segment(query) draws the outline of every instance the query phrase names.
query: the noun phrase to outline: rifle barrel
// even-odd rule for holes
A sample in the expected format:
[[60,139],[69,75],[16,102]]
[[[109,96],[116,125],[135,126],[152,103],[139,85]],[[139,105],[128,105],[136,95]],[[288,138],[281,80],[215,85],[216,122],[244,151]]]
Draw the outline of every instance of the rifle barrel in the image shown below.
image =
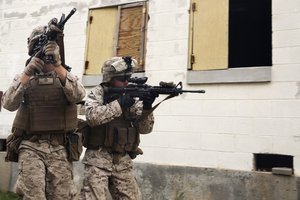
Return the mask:
[[182,93],[186,92],[189,93],[205,93],[205,90],[181,90]]
[[60,26],[62,26],[59,28],[63,28],[65,23],[67,22],[72,15],[76,12],[76,8],[73,8],[70,12],[65,18],[62,22]]

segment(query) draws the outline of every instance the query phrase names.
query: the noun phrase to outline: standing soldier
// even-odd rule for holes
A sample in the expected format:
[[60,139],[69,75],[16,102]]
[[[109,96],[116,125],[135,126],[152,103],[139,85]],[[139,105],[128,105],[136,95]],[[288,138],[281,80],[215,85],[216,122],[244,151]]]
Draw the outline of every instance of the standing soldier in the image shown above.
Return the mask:
[[[61,63],[59,47],[56,42],[52,41],[48,42],[43,49],[45,57],[39,58],[33,55],[33,49],[40,35],[44,33],[44,27],[37,27],[33,31],[28,39],[28,51],[30,56],[33,56],[26,66],[23,72],[15,77],[12,83],[2,98],[3,108],[12,111],[18,110],[13,123],[12,134],[8,139],[7,148],[8,153],[6,159],[9,161],[18,161],[19,165],[19,171],[16,186],[16,192],[22,200],[31,199],[38,200],[62,200],[71,199],[74,192],[72,165],[70,155],[73,153],[65,147],[71,143],[69,137],[77,126],[77,110],[76,103],[82,100],[85,95],[85,89],[75,76],[68,72]],[[52,64],[47,64],[43,61],[46,56],[54,57]]]
[[107,88],[112,87],[122,87],[126,86],[136,64],[136,60],[126,57],[113,57],[104,62],[102,69],[103,81],[100,85],[96,86],[88,95],[85,103],[86,119],[90,129],[88,133],[84,135],[84,145],[87,149],[83,161],[85,166],[84,175],[83,187],[81,191],[80,198],[86,200],[101,200],[106,199],[106,195],[110,192],[113,199],[124,200],[132,200],[141,199],[139,189],[133,173],[133,164],[132,159],[143,152],[138,147],[140,140],[140,134],[146,134],[151,132],[154,124],[154,119],[151,108],[155,97],[150,95],[142,101],[131,97],[124,94],[120,95],[107,93]]

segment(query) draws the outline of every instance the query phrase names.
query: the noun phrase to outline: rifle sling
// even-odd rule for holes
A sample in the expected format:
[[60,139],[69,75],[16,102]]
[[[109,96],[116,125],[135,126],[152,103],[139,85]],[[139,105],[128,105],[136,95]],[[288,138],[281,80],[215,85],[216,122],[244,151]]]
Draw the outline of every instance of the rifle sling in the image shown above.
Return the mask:
[[143,114],[141,114],[143,115],[134,122],[137,123],[143,120],[150,114],[164,101],[172,98],[176,96],[169,94],[171,95],[169,95],[164,99],[158,103],[145,113]]

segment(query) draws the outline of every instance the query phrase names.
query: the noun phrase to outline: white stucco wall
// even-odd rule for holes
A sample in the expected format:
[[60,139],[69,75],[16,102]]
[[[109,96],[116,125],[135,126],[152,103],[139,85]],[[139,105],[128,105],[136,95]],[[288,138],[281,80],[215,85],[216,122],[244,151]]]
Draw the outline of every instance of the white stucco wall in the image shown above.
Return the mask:
[[[135,161],[176,165],[221,168],[241,170],[253,170],[253,153],[269,153],[293,155],[295,174],[300,175],[300,53],[300,0],[273,0],[272,4],[273,14],[273,55],[272,78],[270,83],[218,84],[195,85],[191,86],[184,84],[185,89],[205,89],[207,94],[185,94],[163,103],[155,111],[155,125],[153,133],[142,137],[141,145],[144,152],[143,156],[138,157]],[[67,13],[75,6],[78,10],[65,27],[65,34],[66,62],[73,67],[72,72],[81,78],[83,71],[86,32],[86,21],[89,7],[93,7],[136,1],[115,0],[65,1],[53,0],[49,1],[43,0],[38,1],[2,0],[0,4],[0,26],[1,30],[0,45],[0,90],[6,90],[14,74],[22,71],[27,58],[26,49],[26,39],[33,28],[38,25],[44,25],[53,17],[60,17],[62,12]],[[188,42],[189,6],[189,0],[149,0],[149,7],[150,20],[148,26],[147,40],[146,73],[150,84],[156,85],[162,80],[186,83]],[[14,114],[3,110],[0,114],[0,134],[8,134]]]

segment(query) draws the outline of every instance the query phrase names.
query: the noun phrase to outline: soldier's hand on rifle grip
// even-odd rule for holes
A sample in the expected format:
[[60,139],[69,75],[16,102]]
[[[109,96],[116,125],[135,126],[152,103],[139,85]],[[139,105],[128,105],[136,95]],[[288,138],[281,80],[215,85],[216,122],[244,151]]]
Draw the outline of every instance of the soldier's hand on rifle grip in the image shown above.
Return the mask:
[[142,100],[143,102],[143,108],[146,110],[148,110],[152,108],[152,105],[155,100],[156,96],[153,94],[148,94],[150,95],[145,95]]
[[26,66],[24,70],[24,73],[28,76],[33,76],[35,72],[40,73],[42,70],[44,66],[44,61],[36,57],[32,57],[28,64]]
[[131,97],[125,94],[126,95],[121,95],[119,99],[118,100],[119,103],[122,108],[128,108],[132,106],[135,102],[135,100]]
[[44,51],[46,58],[52,57],[53,59],[52,63],[50,63],[57,67],[61,65],[60,49],[59,48],[58,44],[54,41],[49,41],[46,45]]

